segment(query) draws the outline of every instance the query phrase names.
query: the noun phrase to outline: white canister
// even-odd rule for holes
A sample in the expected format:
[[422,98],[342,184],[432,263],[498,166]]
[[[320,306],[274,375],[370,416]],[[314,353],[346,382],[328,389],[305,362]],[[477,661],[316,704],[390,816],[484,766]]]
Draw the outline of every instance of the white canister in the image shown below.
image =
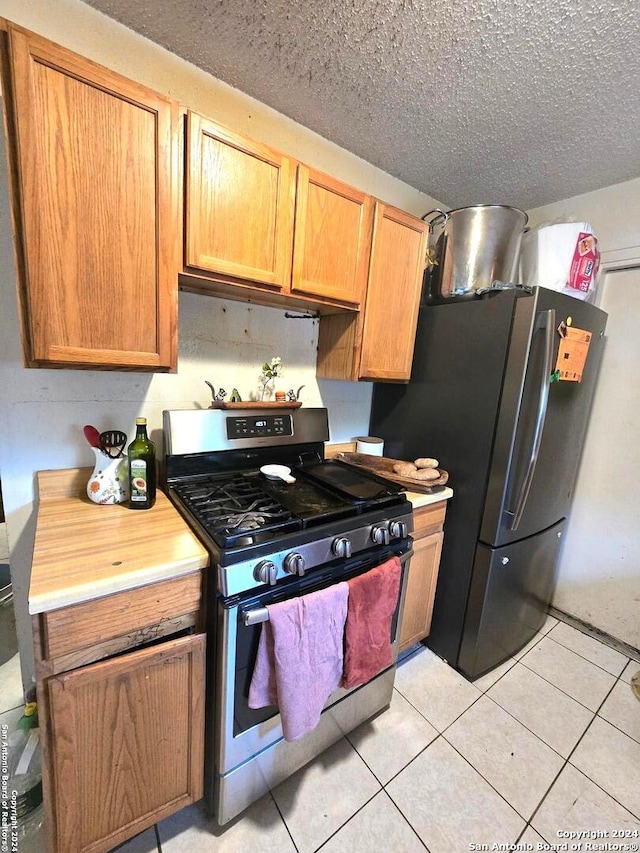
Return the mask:
[[381,438],[369,436],[361,436],[355,438],[356,444],[356,452],[374,456],[383,456],[384,442]]

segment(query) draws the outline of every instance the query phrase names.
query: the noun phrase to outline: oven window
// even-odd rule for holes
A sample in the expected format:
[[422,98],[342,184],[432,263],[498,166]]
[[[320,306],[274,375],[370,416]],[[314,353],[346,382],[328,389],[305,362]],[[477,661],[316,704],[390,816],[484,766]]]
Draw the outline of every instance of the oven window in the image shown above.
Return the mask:
[[241,616],[238,620],[238,628],[236,650],[235,694],[234,705],[234,736],[250,729],[264,721],[278,714],[278,707],[274,705],[252,710],[248,705],[248,698],[250,685],[256,658],[259,640],[262,626],[259,624],[247,627],[243,624]]
[[[379,565],[394,555],[398,555],[403,563],[403,573],[407,570],[402,551],[407,552],[412,544],[410,539],[407,544],[382,552],[378,550],[364,559],[360,556],[356,559],[344,562],[341,567],[321,571],[287,586],[286,591],[279,589],[269,590],[254,598],[230,609],[227,618],[237,618],[237,629],[235,673],[234,720],[234,737],[277,715],[279,709],[274,705],[259,709],[251,709],[248,705],[249,690],[257,653],[262,623],[249,626],[244,625],[242,611],[260,608],[270,603],[309,593],[362,574]],[[399,606],[398,601],[391,628],[391,642],[396,637]]]

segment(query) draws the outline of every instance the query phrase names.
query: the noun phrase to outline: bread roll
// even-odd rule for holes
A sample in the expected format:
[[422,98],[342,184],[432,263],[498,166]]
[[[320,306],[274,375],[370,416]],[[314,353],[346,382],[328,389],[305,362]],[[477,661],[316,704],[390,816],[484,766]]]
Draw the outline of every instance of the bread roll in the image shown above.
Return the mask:
[[421,481],[432,481],[440,478],[440,473],[438,469],[434,468],[418,468],[413,474],[408,477],[408,479],[413,479]]
[[393,465],[393,469],[399,476],[406,477],[415,476],[417,472],[417,468],[413,463],[409,462],[398,462]]
[[420,469],[427,469],[432,468],[434,469],[439,467],[439,463],[437,459],[424,457],[426,458],[419,458],[415,460],[415,466]]
[[408,462],[398,462],[393,465],[394,472],[403,478],[423,482],[428,482],[440,478],[440,471],[436,468],[418,468],[414,463]]

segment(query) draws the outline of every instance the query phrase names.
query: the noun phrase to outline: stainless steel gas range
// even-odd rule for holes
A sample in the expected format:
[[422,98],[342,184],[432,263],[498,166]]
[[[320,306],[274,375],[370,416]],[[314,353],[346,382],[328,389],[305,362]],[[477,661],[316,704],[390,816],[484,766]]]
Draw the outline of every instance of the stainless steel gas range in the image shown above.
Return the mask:
[[[396,486],[334,460],[324,460],[324,442],[329,438],[327,411],[321,408],[235,409],[164,411],[167,493],[209,551],[211,559],[207,598],[208,643],[205,786],[208,809],[222,826],[349,731],[390,704],[393,689],[398,634],[412,543],[412,506]],[[341,687],[328,698],[316,728],[297,742],[285,741],[277,705],[255,710],[248,706],[248,695],[262,624],[270,616],[266,606],[323,589],[365,573],[395,555],[401,560],[402,576],[391,633],[393,663],[362,686],[350,690]],[[268,463],[290,466],[295,483],[269,479],[259,469]]]

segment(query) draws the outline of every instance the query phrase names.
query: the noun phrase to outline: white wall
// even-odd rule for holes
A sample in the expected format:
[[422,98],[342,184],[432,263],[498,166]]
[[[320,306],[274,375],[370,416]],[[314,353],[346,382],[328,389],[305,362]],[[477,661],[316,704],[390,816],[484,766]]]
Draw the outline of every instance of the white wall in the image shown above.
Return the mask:
[[640,648],[640,537],[637,530],[640,513],[640,338],[640,268],[608,273],[600,295],[601,307],[609,313],[605,353],[582,459],[561,565],[559,580],[553,602],[554,606],[577,617],[636,648]]
[[612,257],[631,257],[640,258],[640,178],[636,179],[568,199],[529,211],[529,226],[534,227],[541,224],[558,221],[585,221],[591,223],[598,238],[605,265]]
[[[34,533],[34,472],[42,469],[92,465],[92,456],[82,436],[82,425],[93,422],[98,428],[120,428],[133,435],[135,416],[147,416],[153,436],[158,440],[163,408],[207,405],[210,398],[205,379],[230,391],[235,385],[243,396],[256,389],[261,363],[278,354],[284,361],[283,388],[305,386],[301,396],[306,405],[325,405],[329,408],[331,441],[343,441],[368,431],[371,385],[314,379],[318,320],[287,320],[283,311],[182,293],[179,302],[179,361],[176,375],[64,370],[24,370],[19,337],[12,239],[4,150],[0,152],[0,413],[0,463],[24,681],[30,680],[32,669],[31,629],[26,609]],[[419,215],[439,203],[172,55],[76,0],[0,0],[0,15],[177,100],[191,108],[288,153],[390,203]]]
[[640,538],[637,533],[640,510],[640,316],[640,178],[531,211],[530,224],[567,220],[590,222],[599,241],[605,264],[628,266],[635,259],[639,266],[621,271],[612,271],[601,277],[596,301],[609,315],[603,361],[586,438],[559,570],[559,576],[553,606],[636,648],[640,648]]

